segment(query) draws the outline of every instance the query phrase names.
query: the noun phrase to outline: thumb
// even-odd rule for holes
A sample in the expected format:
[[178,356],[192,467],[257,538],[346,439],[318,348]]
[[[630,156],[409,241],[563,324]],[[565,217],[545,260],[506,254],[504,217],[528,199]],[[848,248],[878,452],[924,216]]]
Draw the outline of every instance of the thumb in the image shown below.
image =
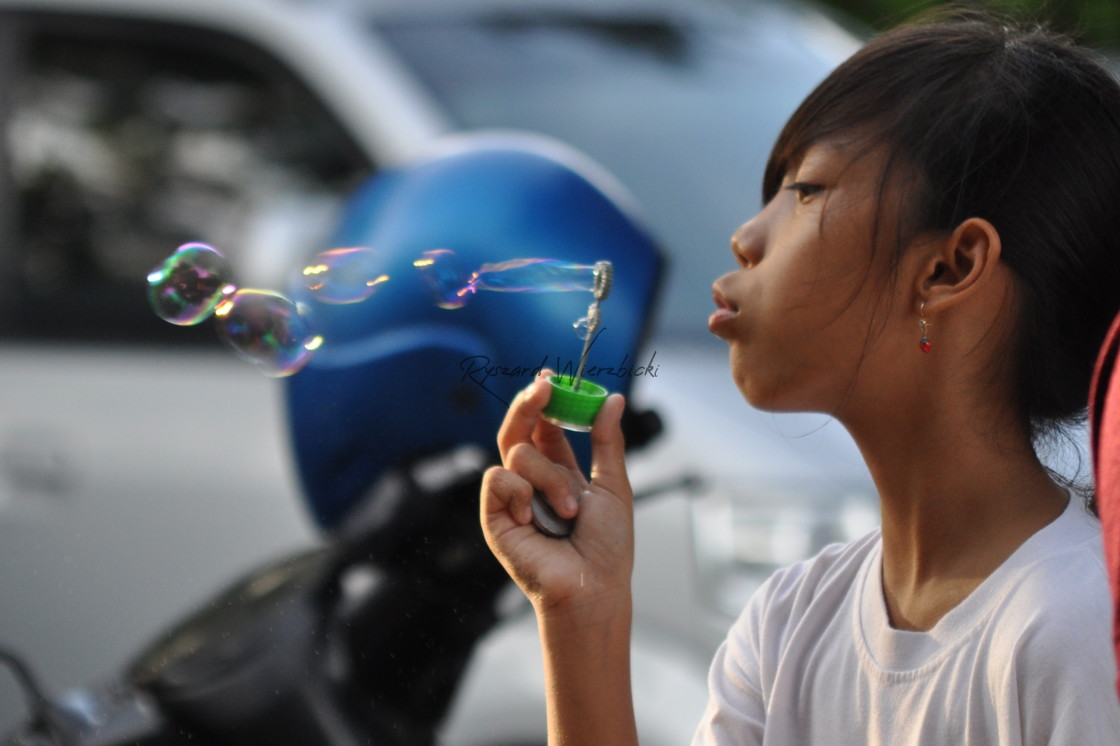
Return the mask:
[[611,394],[603,405],[594,422],[591,432],[592,458],[591,463],[591,478],[594,483],[600,485],[613,494],[620,496],[629,496],[630,489],[625,462],[625,444],[621,426],[621,419],[626,403],[622,394]]

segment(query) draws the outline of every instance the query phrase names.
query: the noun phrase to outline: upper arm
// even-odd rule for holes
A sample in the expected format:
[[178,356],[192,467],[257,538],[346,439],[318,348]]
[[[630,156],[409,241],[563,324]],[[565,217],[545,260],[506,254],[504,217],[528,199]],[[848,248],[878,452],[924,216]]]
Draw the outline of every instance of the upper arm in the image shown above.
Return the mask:
[[717,652],[709,673],[709,702],[693,740],[693,746],[716,746],[720,744],[741,744],[752,746],[762,743],[765,726],[765,701],[761,680],[757,638],[752,633],[753,626],[741,618]]

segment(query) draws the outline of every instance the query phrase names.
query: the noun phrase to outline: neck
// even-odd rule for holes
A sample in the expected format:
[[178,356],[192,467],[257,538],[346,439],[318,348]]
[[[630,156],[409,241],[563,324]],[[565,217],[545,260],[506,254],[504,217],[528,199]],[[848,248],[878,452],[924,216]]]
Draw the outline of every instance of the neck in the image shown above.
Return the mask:
[[863,453],[881,497],[884,594],[894,627],[926,630],[961,601],[1019,547],[1029,537],[1060,514],[1068,499],[1064,490],[1055,485],[1033,451],[1024,428],[1010,425],[1008,418],[976,416],[982,409],[928,410],[919,419],[907,414],[892,416],[881,411],[872,426],[848,425]]

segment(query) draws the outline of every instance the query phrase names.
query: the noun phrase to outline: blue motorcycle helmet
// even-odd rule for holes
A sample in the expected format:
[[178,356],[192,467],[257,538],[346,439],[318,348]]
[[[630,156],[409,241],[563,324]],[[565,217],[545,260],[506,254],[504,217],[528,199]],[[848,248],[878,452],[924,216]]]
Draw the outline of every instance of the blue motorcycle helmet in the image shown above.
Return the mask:
[[[429,274],[416,265],[432,252],[467,273],[485,265],[529,257],[589,265],[608,260],[615,270],[609,295],[602,305],[602,326],[588,354],[587,379],[625,395],[642,368],[638,356],[656,298],[663,265],[662,253],[637,217],[633,201],[611,176],[587,157],[556,141],[526,133],[459,135],[440,142],[421,158],[369,178],[347,202],[332,246],[372,248],[377,258],[378,291],[366,300],[343,304],[323,302],[303,285],[291,293],[307,311],[323,343],[300,372],[284,380],[292,444],[305,498],[318,525],[329,531],[340,527],[385,473],[413,460],[470,444],[497,458],[495,437],[509,403],[542,366],[571,373],[578,364],[583,343],[574,327],[592,300],[591,292],[480,292],[464,294],[462,307],[451,309],[438,305]],[[573,446],[585,464],[590,453],[587,435],[574,435]]]

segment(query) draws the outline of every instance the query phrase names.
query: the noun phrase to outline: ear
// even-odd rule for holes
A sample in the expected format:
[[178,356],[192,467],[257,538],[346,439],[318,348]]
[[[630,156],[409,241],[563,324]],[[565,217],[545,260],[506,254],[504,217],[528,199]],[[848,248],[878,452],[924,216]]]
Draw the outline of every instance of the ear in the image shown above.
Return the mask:
[[969,218],[961,223],[947,238],[937,240],[929,244],[923,254],[923,261],[917,280],[917,297],[924,303],[927,312],[936,313],[957,304],[987,284],[999,262],[1002,246],[999,233],[991,223],[981,218]]

